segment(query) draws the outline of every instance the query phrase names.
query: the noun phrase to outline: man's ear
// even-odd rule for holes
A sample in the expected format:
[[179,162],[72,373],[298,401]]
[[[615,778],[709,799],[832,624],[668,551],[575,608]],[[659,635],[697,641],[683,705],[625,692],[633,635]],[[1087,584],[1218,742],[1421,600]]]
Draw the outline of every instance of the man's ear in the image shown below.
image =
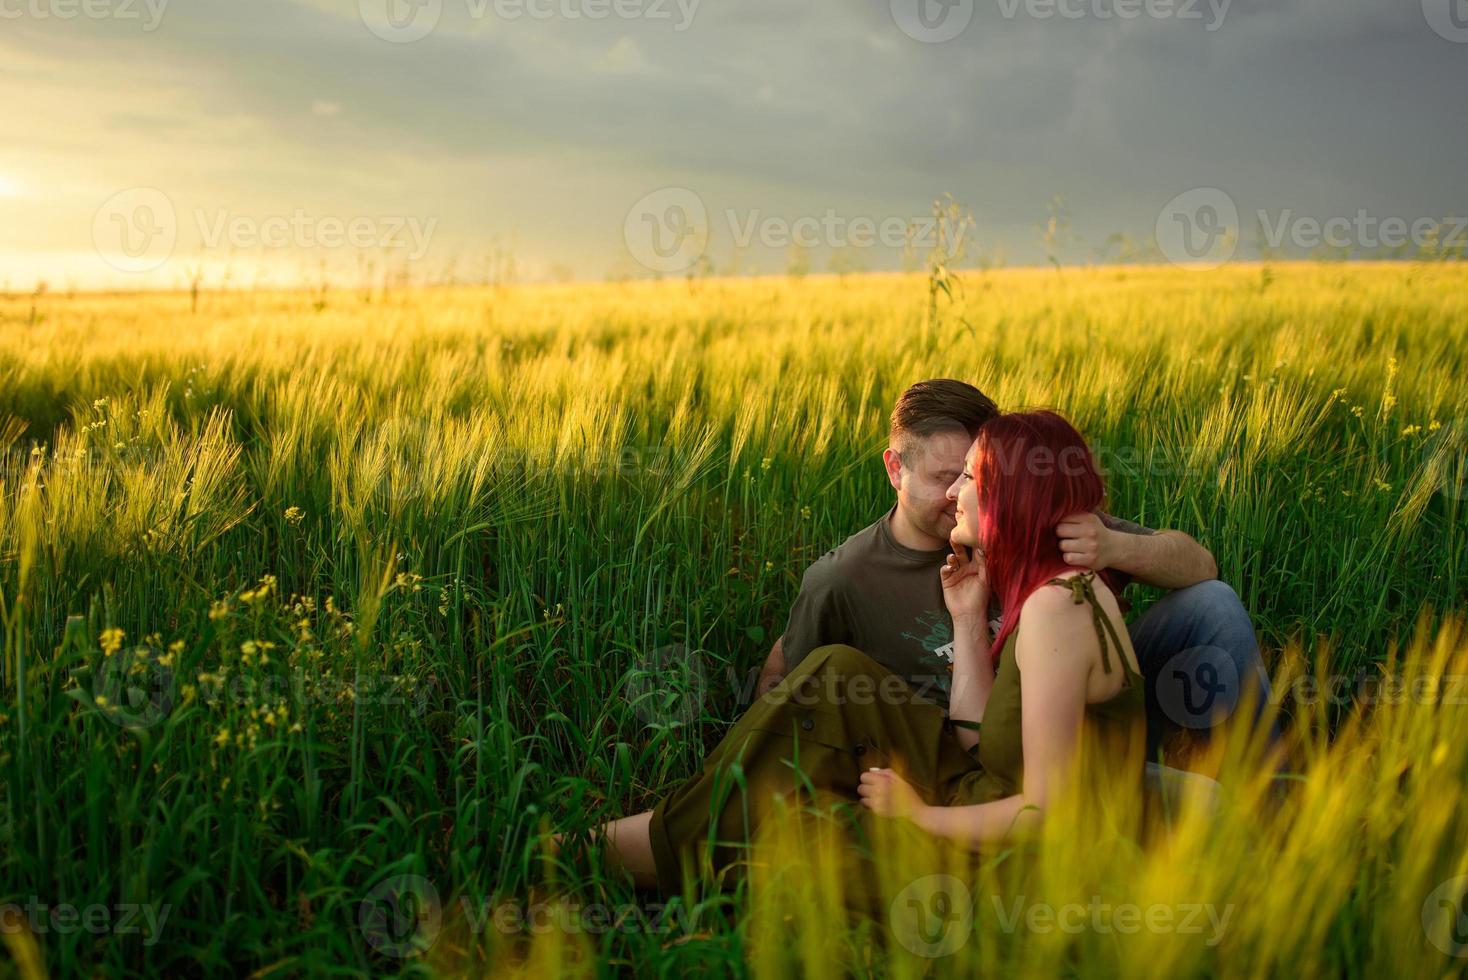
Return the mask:
[[884,464],[890,483],[894,490],[899,489],[901,478],[900,473],[902,462],[900,454],[894,449],[890,447],[884,451],[883,458]]

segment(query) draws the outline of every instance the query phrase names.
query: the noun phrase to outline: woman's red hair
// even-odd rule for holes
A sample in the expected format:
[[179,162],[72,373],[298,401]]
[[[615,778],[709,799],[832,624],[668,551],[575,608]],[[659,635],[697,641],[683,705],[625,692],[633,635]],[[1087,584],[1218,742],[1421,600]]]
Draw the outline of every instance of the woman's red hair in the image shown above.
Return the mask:
[[1055,528],[1068,514],[1097,509],[1104,498],[1104,485],[1090,450],[1081,434],[1060,415],[1049,410],[1000,414],[979,428],[973,467],[979,506],[979,536],[992,592],[997,597],[1004,621],[991,649],[995,660],[1018,623],[1023,602],[1032,592],[1053,577],[1075,568],[1064,561]]

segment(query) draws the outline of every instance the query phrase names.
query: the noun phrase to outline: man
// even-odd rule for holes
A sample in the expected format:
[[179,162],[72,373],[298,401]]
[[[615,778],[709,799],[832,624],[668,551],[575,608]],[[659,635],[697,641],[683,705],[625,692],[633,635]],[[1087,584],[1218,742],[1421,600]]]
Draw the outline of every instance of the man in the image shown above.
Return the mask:
[[[835,642],[853,645],[910,683],[917,695],[946,706],[952,650],[952,622],[943,600],[939,571],[950,551],[949,536],[955,525],[954,502],[947,496],[979,427],[999,412],[995,404],[975,387],[953,379],[921,381],[901,394],[892,414],[889,444],[882,458],[897,501],[881,519],[851,536],[807,568],[783,635],[776,640],[760,676],[757,694],[767,693],[814,648]],[[1209,551],[1181,530],[1156,531],[1101,513],[1069,514],[1056,528],[1067,563],[1104,572],[1117,594],[1131,579],[1172,591],[1130,625],[1131,639],[1147,683],[1148,757],[1155,760],[1166,738],[1180,727],[1204,732],[1227,717],[1251,684],[1258,709],[1268,702],[1268,683],[1249,618],[1231,587],[1217,580],[1217,564]]]

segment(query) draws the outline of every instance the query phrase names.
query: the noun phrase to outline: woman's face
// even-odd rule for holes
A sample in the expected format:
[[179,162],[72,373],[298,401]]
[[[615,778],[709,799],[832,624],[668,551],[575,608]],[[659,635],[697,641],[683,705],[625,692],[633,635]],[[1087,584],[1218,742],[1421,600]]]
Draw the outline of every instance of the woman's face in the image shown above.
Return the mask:
[[974,457],[978,441],[974,441],[965,457],[962,472],[948,488],[946,497],[956,505],[955,527],[949,538],[952,542],[974,548],[979,547],[979,519],[978,488],[973,476]]

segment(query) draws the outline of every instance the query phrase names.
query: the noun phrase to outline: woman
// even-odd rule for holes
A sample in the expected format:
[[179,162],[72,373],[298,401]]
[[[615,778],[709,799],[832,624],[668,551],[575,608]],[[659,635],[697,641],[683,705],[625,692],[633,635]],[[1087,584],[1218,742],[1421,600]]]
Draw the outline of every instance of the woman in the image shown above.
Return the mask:
[[[1035,830],[1068,779],[1083,741],[1096,771],[1083,774],[1103,795],[1140,792],[1144,744],[1144,687],[1115,596],[1101,578],[1064,562],[1053,527],[1067,514],[1097,509],[1103,498],[1102,481],[1081,435],[1058,414],[1041,411],[1000,415],[982,427],[948,496],[957,503],[953,553],[942,571],[944,598],[954,624],[953,678],[948,712],[913,696],[903,681],[849,645],[820,647],[740,719],[706,761],[704,769],[646,812],[605,825],[610,856],[641,884],[677,893],[687,872],[740,873],[741,845],[771,813],[777,796],[861,804],[876,819],[905,818],[930,833],[974,847]],[[989,635],[990,598],[997,600],[1002,618],[997,636]]]

